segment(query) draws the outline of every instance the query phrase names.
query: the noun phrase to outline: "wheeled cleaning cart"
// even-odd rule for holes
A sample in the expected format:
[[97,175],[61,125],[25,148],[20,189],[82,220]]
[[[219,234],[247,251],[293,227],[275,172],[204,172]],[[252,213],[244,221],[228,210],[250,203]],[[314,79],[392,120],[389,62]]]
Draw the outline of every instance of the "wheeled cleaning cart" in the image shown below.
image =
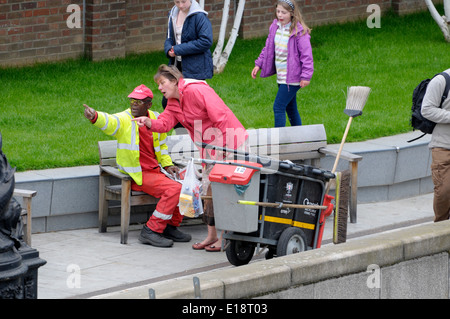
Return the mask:
[[265,170],[261,164],[243,161],[235,161],[222,164],[215,164],[209,177],[211,181],[216,229],[224,230],[224,237],[227,241],[226,255],[230,263],[237,266],[249,263],[253,257],[256,247],[268,247],[266,258],[291,254],[320,247],[323,231],[325,216],[330,215],[333,209],[332,196],[325,195],[325,184],[331,179],[335,177],[333,173],[306,165],[300,165],[285,161],[278,161],[275,169]]

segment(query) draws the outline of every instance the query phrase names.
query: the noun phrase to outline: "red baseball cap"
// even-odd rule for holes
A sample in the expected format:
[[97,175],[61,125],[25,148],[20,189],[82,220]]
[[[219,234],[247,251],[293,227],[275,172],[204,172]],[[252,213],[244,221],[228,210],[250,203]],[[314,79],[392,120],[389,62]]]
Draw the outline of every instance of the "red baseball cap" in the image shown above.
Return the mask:
[[144,99],[148,97],[153,98],[153,94],[151,90],[149,88],[142,84],[143,85],[140,85],[133,90],[133,92],[128,95],[129,98],[140,99],[140,100]]

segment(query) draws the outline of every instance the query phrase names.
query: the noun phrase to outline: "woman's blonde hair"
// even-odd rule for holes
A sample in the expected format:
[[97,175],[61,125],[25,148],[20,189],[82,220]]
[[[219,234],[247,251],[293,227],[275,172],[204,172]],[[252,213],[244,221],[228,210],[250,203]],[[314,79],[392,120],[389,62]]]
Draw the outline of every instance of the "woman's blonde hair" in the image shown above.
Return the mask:
[[[303,35],[307,33],[310,34],[311,30],[307,25],[304,20],[299,8],[297,4],[294,0],[283,0],[281,1],[277,1],[276,6],[281,5],[283,8],[291,13],[291,20],[290,33],[292,33],[295,27],[295,34],[299,33],[298,32],[297,23],[301,24],[303,28],[303,32],[300,34]],[[276,10],[275,12],[275,17],[276,15]]]
[[167,79],[172,82],[173,81],[177,83],[178,83],[179,79],[182,78],[182,74],[176,67],[163,64],[158,67],[157,73],[154,76],[154,81],[157,82],[161,76],[165,77]]

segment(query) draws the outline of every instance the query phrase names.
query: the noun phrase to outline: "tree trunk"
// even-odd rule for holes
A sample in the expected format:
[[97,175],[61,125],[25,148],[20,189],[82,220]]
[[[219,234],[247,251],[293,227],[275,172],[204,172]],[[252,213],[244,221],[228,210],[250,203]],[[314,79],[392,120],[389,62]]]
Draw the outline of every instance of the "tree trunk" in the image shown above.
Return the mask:
[[[222,73],[228,60],[238,35],[238,32],[241,22],[245,5],[245,0],[239,0],[239,2],[231,34],[224,51],[220,55],[217,62],[214,65],[214,73]],[[223,20],[222,23],[223,25]]]
[[223,11],[221,24],[218,41],[216,45],[216,47],[213,53],[213,65],[216,66],[222,53],[224,42],[226,29],[228,21],[229,14],[230,0],[225,0],[224,3],[224,7]]
[[450,0],[444,0],[444,5],[445,15],[441,17],[439,13],[436,9],[432,1],[433,0],[425,0],[427,6],[433,18],[436,22],[442,31],[445,39],[448,42],[450,42]]

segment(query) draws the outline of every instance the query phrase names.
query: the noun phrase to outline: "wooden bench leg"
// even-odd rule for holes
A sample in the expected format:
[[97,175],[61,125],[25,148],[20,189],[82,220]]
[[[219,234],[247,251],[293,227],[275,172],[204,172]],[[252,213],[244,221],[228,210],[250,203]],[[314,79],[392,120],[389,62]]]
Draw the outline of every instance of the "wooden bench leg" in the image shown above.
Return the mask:
[[129,180],[122,180],[121,206],[121,244],[127,244],[130,219],[130,207],[131,201],[130,203],[131,189],[131,181]]
[[24,227],[24,239],[27,245],[31,247],[31,241],[32,223],[32,219],[31,204],[32,198],[30,197],[24,197],[23,199],[23,203],[25,207],[26,213],[26,221]]
[[23,222],[24,240],[27,245],[31,246],[32,221],[32,213],[31,209],[32,197],[36,196],[37,191],[33,191],[20,189],[14,189],[13,196],[18,197],[22,197],[24,207],[22,207],[21,218],[26,215],[26,219]]
[[105,177],[100,176],[99,183],[99,233],[103,233],[107,231],[108,206],[108,203],[105,196],[105,188],[106,184],[105,181]]
[[357,221],[357,188],[358,166],[358,162],[351,162],[351,182],[350,203],[350,222],[352,223],[356,223]]

